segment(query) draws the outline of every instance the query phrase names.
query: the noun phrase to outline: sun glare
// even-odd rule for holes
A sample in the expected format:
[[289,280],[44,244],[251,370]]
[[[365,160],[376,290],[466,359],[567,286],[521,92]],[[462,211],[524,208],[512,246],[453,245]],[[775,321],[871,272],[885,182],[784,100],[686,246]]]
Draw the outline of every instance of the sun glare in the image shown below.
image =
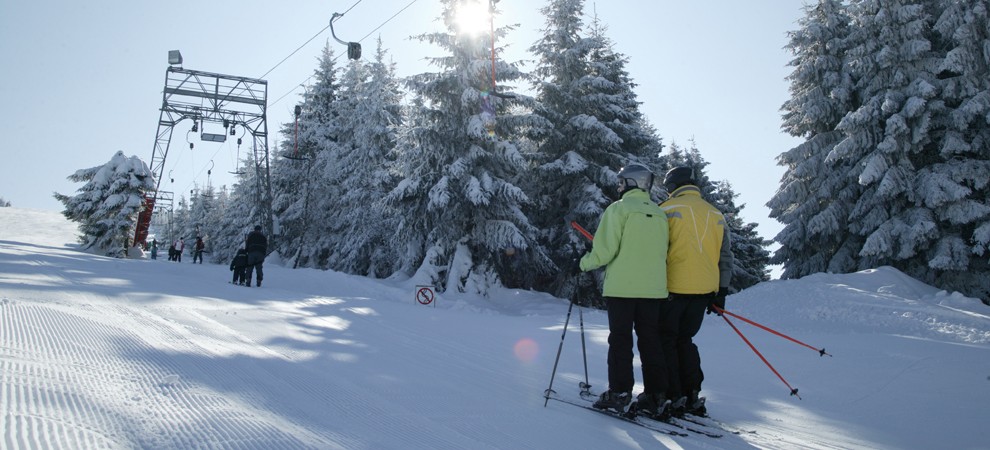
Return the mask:
[[467,0],[460,3],[455,14],[455,23],[459,32],[475,36],[487,32],[490,26],[490,20],[487,2],[483,2],[476,0]]

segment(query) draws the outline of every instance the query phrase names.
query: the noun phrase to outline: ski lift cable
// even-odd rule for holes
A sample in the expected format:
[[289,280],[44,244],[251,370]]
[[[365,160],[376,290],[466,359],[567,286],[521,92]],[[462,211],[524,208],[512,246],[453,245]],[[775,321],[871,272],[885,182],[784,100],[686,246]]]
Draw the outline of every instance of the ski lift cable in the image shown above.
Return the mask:
[[[200,177],[205,170],[208,174],[208,179],[213,167],[214,162],[213,160],[220,151],[224,149],[224,145],[220,145],[210,158],[209,162],[203,165],[199,172],[192,178],[192,181],[186,186],[187,190],[190,186],[195,184],[195,180]],[[207,166],[211,166],[208,169]]]
[[[398,16],[400,14],[417,2],[419,0],[411,0],[407,5],[402,8],[359,40],[356,42],[363,42],[368,37],[383,27]],[[313,75],[311,75],[270,104],[273,106],[295,91],[300,87],[305,87],[305,83],[312,79]],[[340,54],[333,60],[335,61],[340,58]]]
[[262,79],[274,70],[317,37],[331,27],[333,22],[336,18],[341,17],[364,0],[359,0],[344,12],[339,15],[335,13],[334,17],[329,24],[318,32],[274,66],[258,78]]

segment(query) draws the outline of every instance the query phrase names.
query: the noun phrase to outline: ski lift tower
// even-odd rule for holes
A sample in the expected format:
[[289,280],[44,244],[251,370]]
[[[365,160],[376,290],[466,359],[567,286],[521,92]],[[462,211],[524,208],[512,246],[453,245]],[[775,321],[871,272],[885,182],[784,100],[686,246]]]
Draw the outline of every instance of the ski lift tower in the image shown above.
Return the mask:
[[[139,216],[135,236],[135,245],[145,242],[161,182],[173,132],[177,124],[187,119],[192,120],[191,131],[200,133],[201,141],[224,142],[228,134],[235,137],[235,128],[239,126],[252,134],[256,183],[255,194],[254,222],[264,225],[267,236],[272,236],[273,218],[268,145],[267,108],[267,81],[263,80],[191,70],[182,68],[182,57],[178,50],[171,50],[169,54],[169,65],[166,72],[163,100],[151,163],[151,169],[156,178],[156,191],[145,198],[145,209]],[[221,133],[207,133],[205,123],[221,124],[225,130]]]

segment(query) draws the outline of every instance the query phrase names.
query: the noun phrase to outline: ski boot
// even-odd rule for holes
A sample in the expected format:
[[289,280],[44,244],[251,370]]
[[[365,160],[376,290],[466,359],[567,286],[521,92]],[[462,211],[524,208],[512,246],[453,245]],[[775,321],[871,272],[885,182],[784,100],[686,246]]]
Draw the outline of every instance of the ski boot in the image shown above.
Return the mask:
[[706,398],[699,396],[699,391],[694,391],[686,398],[686,413],[689,414],[701,417],[708,417],[705,404]]
[[662,395],[642,393],[637,396],[636,400],[629,408],[630,413],[644,416],[656,420],[662,421],[669,418],[669,408],[670,402]]
[[626,412],[626,408],[629,404],[631,400],[631,393],[627,392],[619,392],[608,390],[602,394],[599,398],[592,406],[598,409],[607,409],[621,414]]

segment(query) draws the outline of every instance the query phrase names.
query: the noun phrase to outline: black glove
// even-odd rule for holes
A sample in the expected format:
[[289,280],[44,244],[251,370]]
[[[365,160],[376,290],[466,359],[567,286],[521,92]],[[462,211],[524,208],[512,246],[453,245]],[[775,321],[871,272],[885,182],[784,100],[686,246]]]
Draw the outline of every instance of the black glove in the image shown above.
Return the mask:
[[570,270],[571,268],[571,274],[574,275],[579,275],[583,272],[580,267],[580,257],[577,257],[572,260]]
[[724,310],[725,306],[726,297],[728,294],[728,287],[720,287],[713,300],[707,308],[706,314],[710,314],[714,313],[720,316],[723,314],[714,308],[716,307],[720,310]]

